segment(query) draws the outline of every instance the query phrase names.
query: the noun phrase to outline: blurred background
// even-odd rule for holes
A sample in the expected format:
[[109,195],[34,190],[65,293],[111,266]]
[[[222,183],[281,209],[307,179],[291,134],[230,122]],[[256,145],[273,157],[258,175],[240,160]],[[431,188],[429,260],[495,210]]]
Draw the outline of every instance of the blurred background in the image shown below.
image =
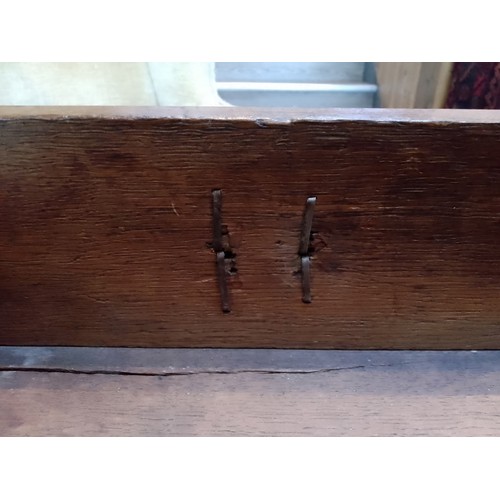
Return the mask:
[[217,106],[312,107],[370,108],[374,107],[397,108],[441,108],[498,109],[500,105],[500,63],[402,62],[245,62],[133,63],[0,63],[0,105],[101,105],[124,106]]

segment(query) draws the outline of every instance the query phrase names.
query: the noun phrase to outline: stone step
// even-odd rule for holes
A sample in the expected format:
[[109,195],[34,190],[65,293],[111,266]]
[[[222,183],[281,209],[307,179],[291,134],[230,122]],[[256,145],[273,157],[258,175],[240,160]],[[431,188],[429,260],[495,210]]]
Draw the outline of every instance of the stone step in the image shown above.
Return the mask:
[[215,63],[217,90],[222,99],[232,105],[239,106],[288,107],[334,107],[353,108],[374,107],[378,89],[376,84],[366,82],[367,63],[327,63],[323,62],[297,63],[262,63],[252,62],[230,63]]
[[377,85],[365,83],[345,84],[318,84],[235,82],[217,82],[217,89],[221,98],[232,105],[243,106],[292,107],[373,107],[377,89]]
[[361,62],[278,62],[217,62],[215,66],[216,70],[216,79],[220,82],[283,82],[306,83],[335,83],[362,82],[364,78],[365,63]]

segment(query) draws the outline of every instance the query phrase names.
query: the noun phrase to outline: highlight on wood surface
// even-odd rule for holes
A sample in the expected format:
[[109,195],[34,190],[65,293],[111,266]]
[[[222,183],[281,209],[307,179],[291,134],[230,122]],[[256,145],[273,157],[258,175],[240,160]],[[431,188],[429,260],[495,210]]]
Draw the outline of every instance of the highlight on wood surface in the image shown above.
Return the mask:
[[[278,110],[222,108],[2,108],[0,116],[0,345],[138,346],[153,347],[253,347],[367,349],[500,349],[500,141],[499,112],[452,110]],[[303,208],[309,196],[319,200],[313,215]]]

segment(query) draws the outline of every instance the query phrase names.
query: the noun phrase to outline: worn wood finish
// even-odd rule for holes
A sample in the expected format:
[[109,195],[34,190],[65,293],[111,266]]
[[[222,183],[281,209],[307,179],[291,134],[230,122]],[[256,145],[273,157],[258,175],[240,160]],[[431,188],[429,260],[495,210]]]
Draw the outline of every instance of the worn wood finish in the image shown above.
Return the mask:
[[[500,170],[499,113],[400,113],[366,112],[230,110],[58,110],[7,110],[0,124],[0,325],[0,345],[69,345],[203,347],[266,347],[482,349],[500,347]],[[222,312],[213,247],[212,190],[221,188],[227,275],[231,313]],[[311,304],[303,304],[298,250],[306,197],[316,196],[311,247]]]
[[0,351],[0,371],[67,372],[86,374],[163,375],[246,373],[314,373],[320,371],[335,371],[370,367],[410,365],[424,366],[429,369],[469,371],[479,369],[489,371],[499,368],[500,355],[499,351],[404,351],[285,349],[194,349],[79,347],[49,347],[1,346]]
[[39,348],[0,350],[0,436],[500,436],[500,372],[500,352],[365,352],[278,350],[195,350]]

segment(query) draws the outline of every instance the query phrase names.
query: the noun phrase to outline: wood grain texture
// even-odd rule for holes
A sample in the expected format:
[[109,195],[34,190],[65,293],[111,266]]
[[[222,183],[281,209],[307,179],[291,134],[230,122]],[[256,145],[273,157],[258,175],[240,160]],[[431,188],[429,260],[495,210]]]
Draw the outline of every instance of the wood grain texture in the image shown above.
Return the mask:
[[[0,435],[5,436],[500,436],[500,354],[496,352],[362,352],[279,350],[220,350],[94,349],[62,348],[15,349],[0,349]],[[71,368],[76,373],[60,373]],[[102,370],[93,374],[83,370]],[[19,371],[31,368],[32,373]]]
[[[84,111],[42,110],[30,118],[28,110],[6,109],[0,124],[0,345],[50,345],[208,347],[294,347],[396,349],[483,349],[500,347],[500,232],[499,114],[447,113],[342,113],[244,110],[178,110],[119,112]],[[212,243],[212,189],[222,189],[222,220],[227,229],[227,279],[231,300],[231,314],[222,314]],[[304,205],[308,196],[316,196],[311,253],[312,304],[302,304],[298,252]]]
[[451,74],[452,63],[446,62],[380,62],[376,64],[377,80],[379,87],[380,99],[382,107],[409,108],[438,108],[443,107],[445,102]]

